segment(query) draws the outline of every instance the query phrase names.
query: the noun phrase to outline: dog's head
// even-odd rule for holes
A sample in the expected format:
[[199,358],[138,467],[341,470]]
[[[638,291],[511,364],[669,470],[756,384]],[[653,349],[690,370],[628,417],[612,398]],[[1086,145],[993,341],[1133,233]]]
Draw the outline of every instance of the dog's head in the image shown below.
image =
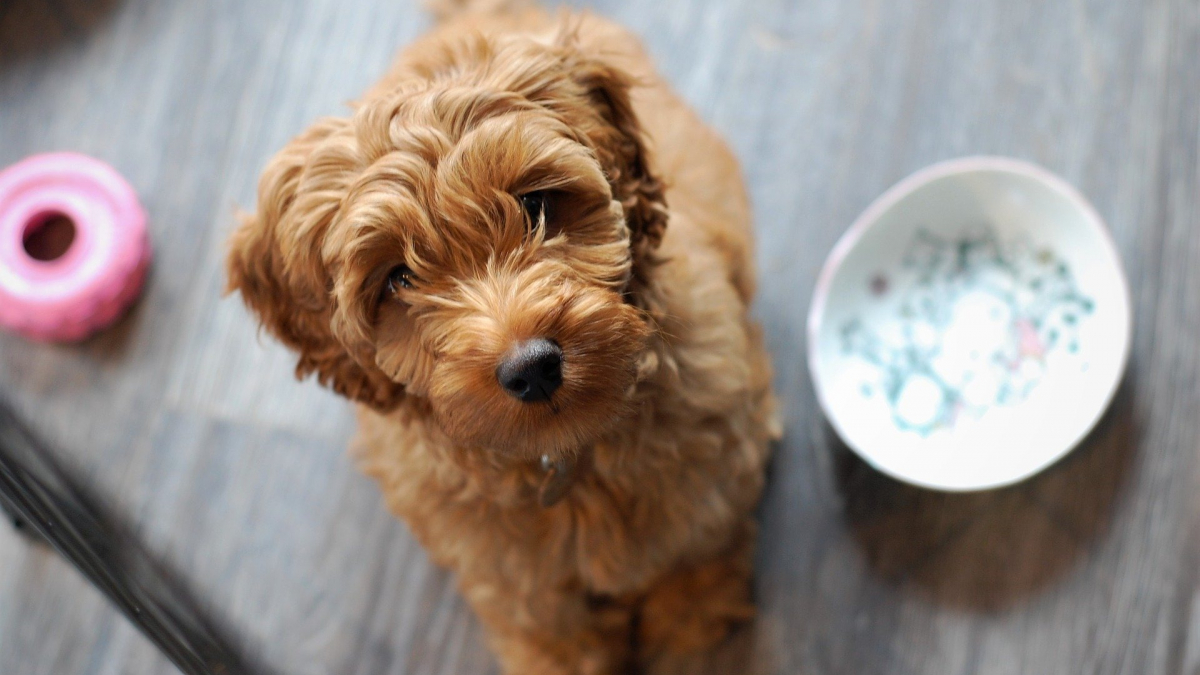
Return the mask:
[[260,181],[257,211],[233,234],[228,262],[229,282],[272,333],[299,352],[298,376],[313,374],[340,393],[386,411],[406,397],[419,397],[449,436],[460,443],[528,455],[569,452],[599,436],[629,411],[636,370],[652,328],[637,299],[654,265],[653,254],[666,226],[666,211],[629,98],[630,79],[625,73],[581,52],[567,36],[547,45],[526,39],[494,40],[476,37],[428,53],[406,65],[399,78],[362,101],[351,118],[325,119],[292,141],[270,163]]

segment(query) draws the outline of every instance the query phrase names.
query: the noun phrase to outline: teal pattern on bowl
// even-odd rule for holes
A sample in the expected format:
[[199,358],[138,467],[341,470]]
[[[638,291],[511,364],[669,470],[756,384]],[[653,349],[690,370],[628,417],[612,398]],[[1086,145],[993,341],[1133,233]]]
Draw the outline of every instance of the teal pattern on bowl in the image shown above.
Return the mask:
[[[870,292],[877,302],[889,304],[889,326],[870,325],[859,316],[843,323],[841,330],[844,351],[874,366],[878,376],[863,381],[860,390],[864,397],[884,396],[890,404],[897,428],[924,435],[952,427],[962,415],[982,416],[992,407],[1022,402],[1046,375],[1049,354],[1063,350],[1074,355],[1079,353],[1078,324],[1094,312],[1094,301],[1080,291],[1068,263],[1050,248],[1025,241],[1002,242],[990,225],[966,230],[958,238],[945,238],[921,228],[908,246],[899,269],[871,276]],[[1077,359],[1060,367],[1088,368],[1085,360]]]

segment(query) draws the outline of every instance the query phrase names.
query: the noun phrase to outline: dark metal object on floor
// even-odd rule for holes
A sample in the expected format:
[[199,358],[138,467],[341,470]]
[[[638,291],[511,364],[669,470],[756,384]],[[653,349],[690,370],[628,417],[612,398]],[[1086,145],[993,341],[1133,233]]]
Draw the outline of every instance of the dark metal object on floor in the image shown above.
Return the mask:
[[17,528],[48,543],[112,601],[114,605],[186,675],[255,675],[267,672],[249,662],[175,574],[154,558],[128,529],[63,468],[21,422],[7,404],[0,399],[0,510]]

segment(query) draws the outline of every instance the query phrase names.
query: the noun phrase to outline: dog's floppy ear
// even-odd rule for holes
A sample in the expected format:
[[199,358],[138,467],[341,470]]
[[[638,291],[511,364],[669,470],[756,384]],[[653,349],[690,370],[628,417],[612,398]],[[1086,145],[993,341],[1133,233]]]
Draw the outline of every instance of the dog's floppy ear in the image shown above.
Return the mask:
[[227,292],[239,291],[246,305],[257,314],[268,331],[300,354],[296,372],[298,379],[315,373],[319,381],[340,394],[382,410],[392,408],[403,397],[403,387],[373,368],[364,368],[337,339],[330,328],[336,301],[332,293],[332,280],[321,259],[322,242],[337,213],[357,163],[354,141],[347,119],[331,118],[319,122],[293,140],[270,161],[259,182],[257,212],[243,216],[240,227],[231,235],[227,260]]
[[635,84],[634,77],[605,60],[579,54],[572,67],[573,77],[586,91],[594,110],[598,112],[606,124],[588,132],[595,151],[609,178],[614,196],[624,207],[636,263],[646,261],[661,242],[667,225],[668,215],[663,183],[654,171],[651,155],[640,123],[630,101],[630,90]]

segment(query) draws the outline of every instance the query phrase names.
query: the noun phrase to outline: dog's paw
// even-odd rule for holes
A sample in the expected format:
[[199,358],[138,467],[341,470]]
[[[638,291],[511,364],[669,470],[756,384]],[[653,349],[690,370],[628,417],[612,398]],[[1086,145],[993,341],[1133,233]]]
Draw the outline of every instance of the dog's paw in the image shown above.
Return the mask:
[[493,646],[501,661],[505,675],[629,675],[633,672],[626,640],[610,640],[598,634],[587,633],[571,641],[539,639],[530,637],[493,640]]
[[639,660],[645,663],[657,661],[666,656],[710,650],[724,640],[735,625],[753,620],[756,611],[751,600],[751,582],[752,568],[747,556],[741,551],[735,551],[706,564],[676,572],[663,579],[652,589],[643,606],[638,627],[638,642]]

